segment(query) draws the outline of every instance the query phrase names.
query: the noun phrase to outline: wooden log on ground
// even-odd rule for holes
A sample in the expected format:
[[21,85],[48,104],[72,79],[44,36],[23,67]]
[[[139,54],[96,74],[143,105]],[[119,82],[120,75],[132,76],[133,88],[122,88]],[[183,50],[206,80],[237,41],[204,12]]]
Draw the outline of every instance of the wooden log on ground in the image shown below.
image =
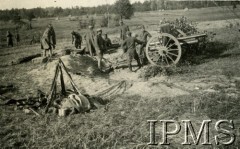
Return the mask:
[[12,61],[12,65],[16,64],[20,64],[26,62],[28,62],[35,58],[40,57],[41,57],[41,53],[37,53],[39,54],[36,54],[24,57],[20,58],[19,57],[16,61]]
[[33,109],[31,108],[28,109],[30,110],[36,115],[40,117],[41,115]]

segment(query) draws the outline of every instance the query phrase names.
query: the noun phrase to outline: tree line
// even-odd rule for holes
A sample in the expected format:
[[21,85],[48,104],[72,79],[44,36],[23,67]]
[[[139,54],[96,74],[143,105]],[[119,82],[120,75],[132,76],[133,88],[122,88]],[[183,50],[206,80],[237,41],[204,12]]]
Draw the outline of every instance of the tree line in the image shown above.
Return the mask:
[[118,14],[123,17],[127,19],[128,19],[136,12],[152,11],[161,10],[175,9],[194,8],[212,7],[217,5],[220,6],[231,6],[236,7],[236,5],[240,2],[232,1],[215,1],[217,2],[209,1],[178,1],[156,0],[147,0],[142,3],[141,2],[137,2],[130,4],[130,0],[118,0],[113,4],[111,5],[107,4],[95,7],[82,7],[78,6],[70,8],[66,8],[64,9],[60,7],[56,7],[40,8],[41,7],[30,9],[26,9],[24,8],[20,9],[0,10],[0,20],[4,21],[8,21],[11,20],[16,21],[22,19],[26,19],[30,21],[34,18],[56,17],[69,16],[69,15],[74,16],[88,15],[97,14],[102,14],[113,13]]
[[142,2],[144,3],[138,2],[133,3],[134,10],[137,11],[141,12],[148,11],[165,10],[169,10],[180,9],[189,8],[187,9],[196,8],[212,7],[221,6],[232,6],[236,8],[236,5],[240,3],[237,1],[211,1],[207,0],[195,1],[177,1],[159,0],[151,0],[147,1]]

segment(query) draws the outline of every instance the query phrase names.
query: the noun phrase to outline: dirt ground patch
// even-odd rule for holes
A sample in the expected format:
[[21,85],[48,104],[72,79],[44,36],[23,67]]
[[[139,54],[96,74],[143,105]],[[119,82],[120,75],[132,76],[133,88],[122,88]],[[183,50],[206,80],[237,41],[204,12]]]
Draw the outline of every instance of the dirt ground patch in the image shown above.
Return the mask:
[[[106,74],[102,74],[97,68],[97,61],[94,59],[88,56],[80,56],[74,57],[69,55],[67,56],[62,56],[61,59],[67,68],[70,73],[72,74],[72,78],[82,91],[82,92],[86,92],[91,95],[92,94],[93,94],[100,89],[101,89],[110,85],[109,84],[104,78],[106,78],[109,76]],[[44,91],[48,91],[48,89],[51,85],[55,72],[55,68],[58,62],[58,59],[56,59],[43,65],[40,67],[29,72],[28,73],[33,79]],[[64,75],[66,86],[70,86],[70,81],[66,79],[68,78]],[[102,77],[103,79],[99,79]]]
[[[135,72],[131,72],[127,69],[117,69],[113,72],[109,73],[101,73],[97,68],[97,61],[91,57],[85,56],[63,56],[61,58],[67,68],[71,73],[73,79],[77,85],[78,85],[82,92],[92,95],[108,87],[117,82],[124,80],[130,84],[131,84],[126,92],[127,95],[137,95],[143,97],[153,98],[174,97],[184,95],[188,95],[192,92],[218,92],[218,88],[229,88],[229,90],[236,90],[236,85],[233,83],[237,80],[234,78],[230,79],[223,75],[202,76],[197,78],[193,78],[186,82],[186,80],[181,80],[181,78],[177,76],[170,76],[162,75],[151,78],[147,80],[147,81],[140,77],[141,73],[147,69],[141,69]],[[54,60],[45,65],[39,68],[33,70],[28,73],[36,83],[46,91],[48,91],[48,88],[51,84],[51,80],[53,79],[55,70],[54,69],[58,62],[58,60]],[[71,86],[69,80],[65,79],[67,86]]]

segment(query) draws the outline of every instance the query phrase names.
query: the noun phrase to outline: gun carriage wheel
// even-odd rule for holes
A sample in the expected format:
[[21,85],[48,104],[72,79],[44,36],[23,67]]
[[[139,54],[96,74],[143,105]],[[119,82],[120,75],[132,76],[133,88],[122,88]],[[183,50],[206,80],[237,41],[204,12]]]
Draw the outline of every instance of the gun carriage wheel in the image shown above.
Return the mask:
[[169,66],[177,64],[181,57],[182,52],[180,43],[179,43],[178,39],[173,36],[173,35],[166,33],[162,33],[152,37],[148,42],[146,46],[146,56],[150,63],[154,65],[157,65],[165,67],[169,67]]

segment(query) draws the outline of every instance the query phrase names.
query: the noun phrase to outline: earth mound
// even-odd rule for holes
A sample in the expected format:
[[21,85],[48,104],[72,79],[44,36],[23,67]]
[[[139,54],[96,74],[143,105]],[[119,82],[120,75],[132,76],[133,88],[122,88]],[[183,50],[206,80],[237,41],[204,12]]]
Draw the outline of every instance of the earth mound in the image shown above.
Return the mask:
[[[96,59],[88,56],[75,56],[68,55],[60,57],[67,69],[70,73],[72,78],[79,88],[83,93],[93,94],[97,91],[106,87],[109,87],[111,84],[107,81],[109,74],[107,73],[103,73],[98,70],[97,61]],[[33,79],[37,84],[39,86],[41,86],[42,91],[49,91],[55,73],[55,69],[58,63],[58,60],[52,60],[52,61],[47,63],[47,64],[40,66],[40,67],[29,72],[28,73]],[[65,72],[63,72],[64,79],[66,86],[71,86],[70,82],[65,74]],[[109,67],[108,63],[103,63],[104,68],[105,68]],[[59,78],[58,80],[58,84],[60,84]]]

